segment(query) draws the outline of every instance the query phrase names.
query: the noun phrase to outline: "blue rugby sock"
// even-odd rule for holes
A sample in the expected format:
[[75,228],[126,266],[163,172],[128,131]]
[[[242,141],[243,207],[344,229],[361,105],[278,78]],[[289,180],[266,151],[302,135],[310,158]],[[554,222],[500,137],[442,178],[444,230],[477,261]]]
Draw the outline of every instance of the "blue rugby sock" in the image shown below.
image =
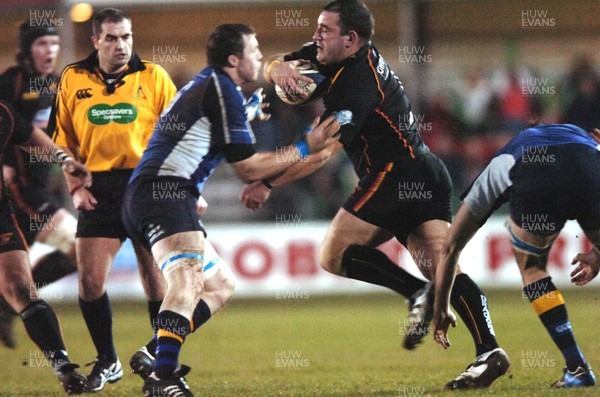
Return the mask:
[[156,350],[156,360],[154,366],[154,371],[159,378],[164,379],[169,378],[179,365],[178,359],[181,347],[184,342],[186,337],[190,332],[190,321],[183,316],[173,311],[166,310],[159,313],[158,318],[158,344]]
[[556,345],[559,348],[565,359],[567,367],[570,371],[574,371],[580,365],[586,362],[584,357],[577,345],[568,316],[563,297],[552,282],[550,276],[527,285],[523,287],[523,291],[527,296],[540,319]]

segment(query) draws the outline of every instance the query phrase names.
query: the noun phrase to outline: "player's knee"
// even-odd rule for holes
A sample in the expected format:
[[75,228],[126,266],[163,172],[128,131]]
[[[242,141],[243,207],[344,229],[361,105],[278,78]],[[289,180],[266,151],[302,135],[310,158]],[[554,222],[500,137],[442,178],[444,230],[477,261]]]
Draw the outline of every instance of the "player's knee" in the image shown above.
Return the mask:
[[29,285],[28,283],[21,280],[17,280],[17,281],[10,283],[3,288],[3,293],[5,298],[10,302],[14,302],[12,306],[27,306],[32,299],[37,299],[37,289],[33,285]]
[[224,280],[222,286],[222,299],[225,305],[226,304],[232,299],[237,285],[237,281],[235,277],[231,272]]
[[319,263],[322,268],[327,271],[333,274],[340,275],[341,273],[341,257],[333,254],[331,250],[324,246],[319,250]]
[[81,276],[79,284],[79,294],[81,298],[85,301],[93,301],[99,299],[104,294],[105,290],[104,282],[95,278],[87,276]]

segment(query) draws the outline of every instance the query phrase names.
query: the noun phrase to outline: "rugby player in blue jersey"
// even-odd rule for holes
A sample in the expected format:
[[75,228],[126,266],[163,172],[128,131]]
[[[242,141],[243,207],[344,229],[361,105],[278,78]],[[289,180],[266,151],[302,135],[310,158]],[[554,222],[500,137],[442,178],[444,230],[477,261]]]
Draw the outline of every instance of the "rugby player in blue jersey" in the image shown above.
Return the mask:
[[132,239],[149,247],[168,284],[167,292],[158,316],[158,341],[152,373],[146,378],[143,389],[146,396],[193,396],[182,377],[189,372],[189,367],[179,364],[178,358],[181,347],[189,333],[193,332],[224,306],[231,297],[234,287],[234,277],[208,243],[197,213],[197,202],[205,182],[223,159],[230,163],[237,175],[246,183],[275,176],[304,158],[311,162],[311,156],[322,156],[319,151],[332,143],[340,125],[332,116],[317,125],[296,144],[282,149],[289,155],[284,162],[276,152],[257,153],[254,148],[255,140],[249,121],[240,85],[258,80],[262,56],[253,28],[239,24],[226,24],[218,27],[210,36],[207,47],[208,66],[193,78],[178,94],[161,116],[139,164],[134,171],[127,188],[123,210],[124,223]]
[[[494,211],[508,201],[511,213],[506,224],[523,282],[523,292],[566,361],[563,377],[554,383],[553,387],[578,387],[595,385],[595,377],[576,342],[562,295],[553,283],[546,269],[549,251],[567,219],[576,219],[594,246],[587,254],[580,254],[573,260],[573,264],[580,263],[571,275],[574,283],[582,286],[598,274],[600,239],[600,155],[597,142],[580,128],[570,124],[558,125],[536,125],[521,132],[500,150],[463,195],[463,202],[449,231],[437,269],[433,323],[435,340],[444,348],[451,346],[446,333],[453,320],[448,314],[449,295],[454,279],[458,259],[463,248]],[[478,369],[476,364],[469,372],[476,373]]]

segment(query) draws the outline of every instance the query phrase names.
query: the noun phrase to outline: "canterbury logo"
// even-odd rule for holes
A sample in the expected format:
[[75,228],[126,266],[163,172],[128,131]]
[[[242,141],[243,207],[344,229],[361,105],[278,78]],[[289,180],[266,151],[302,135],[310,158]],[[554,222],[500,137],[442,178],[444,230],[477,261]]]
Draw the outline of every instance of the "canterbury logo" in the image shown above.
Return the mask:
[[90,94],[91,88],[87,88],[78,90],[77,89],[76,96],[79,99],[83,99],[92,97],[92,96],[91,92]]

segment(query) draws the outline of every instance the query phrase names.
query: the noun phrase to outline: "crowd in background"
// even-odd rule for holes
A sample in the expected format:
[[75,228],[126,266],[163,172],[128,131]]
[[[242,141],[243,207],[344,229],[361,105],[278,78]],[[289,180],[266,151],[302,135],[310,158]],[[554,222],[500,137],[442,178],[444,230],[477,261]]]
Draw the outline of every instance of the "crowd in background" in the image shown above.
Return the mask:
[[[456,203],[460,194],[479,173],[495,152],[518,132],[533,122],[550,123],[572,123],[588,131],[600,125],[600,76],[592,56],[580,55],[574,59],[568,69],[559,77],[547,78],[522,65],[511,65],[491,70],[476,69],[464,72],[464,76],[446,89],[436,90],[421,103],[413,103],[417,127],[429,148],[445,162],[453,180]],[[254,213],[244,209],[236,198],[242,185],[226,171],[212,178],[218,187],[210,189],[209,208],[205,217],[207,221],[273,221],[278,214],[301,214],[305,220],[331,219],[350,192],[356,180],[351,164],[344,153],[340,153],[314,174],[289,185],[275,189],[264,208]],[[276,150],[295,141],[324,109],[319,101],[303,106],[288,106],[278,99],[272,87],[265,87],[266,100],[271,106],[272,118],[267,122],[252,122],[259,150]],[[247,87],[250,92],[257,87]]]
[[[454,191],[456,198],[479,173],[492,157],[494,153],[518,132],[534,122],[549,123],[571,123],[579,126],[587,131],[600,126],[600,77],[592,58],[584,54],[574,59],[568,70],[559,78],[547,78],[539,75],[535,70],[519,65],[511,65],[493,70],[478,69],[466,72],[463,79],[446,90],[437,90],[422,103],[413,105],[417,126],[427,144],[446,164],[454,182]],[[310,218],[332,218],[354,184],[352,167],[344,154],[340,154],[323,169],[291,186],[280,188],[273,192],[270,203],[256,219],[274,219],[274,214],[280,213],[299,212]],[[273,107],[274,121],[267,127],[256,125],[257,139],[261,148],[270,149],[293,142],[320,110],[318,105],[295,107],[284,105],[270,93],[268,97]]]

